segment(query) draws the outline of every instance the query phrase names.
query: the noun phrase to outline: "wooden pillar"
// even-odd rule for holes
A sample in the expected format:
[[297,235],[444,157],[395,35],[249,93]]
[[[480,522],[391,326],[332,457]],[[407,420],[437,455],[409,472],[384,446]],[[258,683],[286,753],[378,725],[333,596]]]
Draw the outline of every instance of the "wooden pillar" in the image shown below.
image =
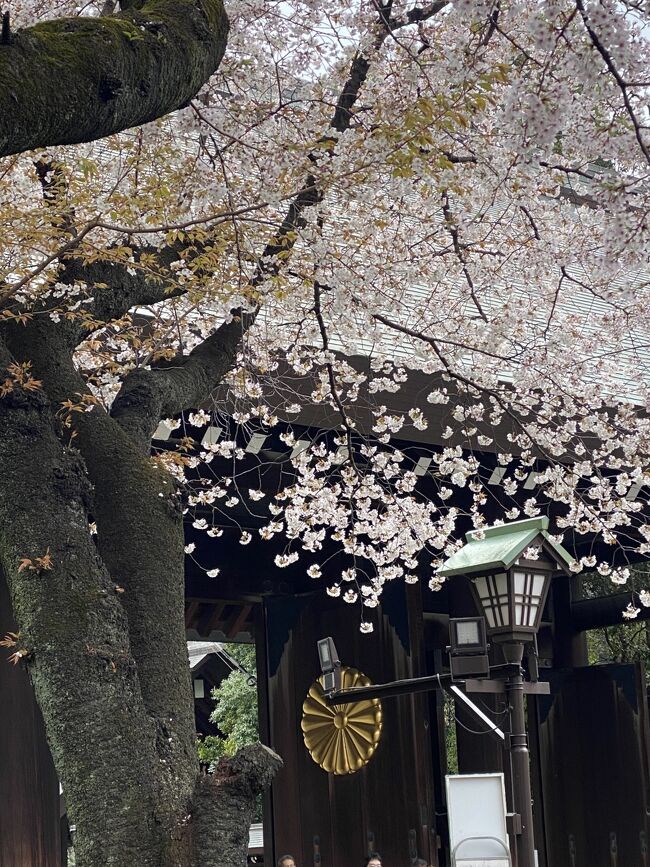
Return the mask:
[[[438,836],[434,806],[435,802],[434,787],[434,763],[431,734],[430,701],[426,692],[411,695],[411,719],[412,739],[415,756],[414,791],[417,801],[417,812],[418,826],[412,830],[416,833],[411,842],[411,862],[420,857],[430,863],[437,863]],[[410,677],[420,677],[428,674],[422,608],[421,585],[404,585],[408,615],[410,654]]]
[[[3,717],[0,727],[0,866],[5,867],[60,867],[62,854],[58,782],[45,736],[44,726],[27,673],[21,665],[14,666],[7,662],[8,652],[3,648],[0,654],[0,693],[3,709]],[[16,631],[8,590],[4,577],[0,570],[0,635]]]
[[589,664],[586,632],[576,630],[571,614],[571,601],[577,590],[577,577],[567,578],[560,577],[555,579],[551,584],[552,596],[551,604],[553,623],[553,668],[558,669],[581,667]]
[[[261,742],[267,745],[271,743],[269,706],[266,612],[262,604],[257,604],[254,609],[254,631],[255,643],[259,734]],[[263,796],[263,828],[264,862],[265,867],[274,867],[276,859],[275,854],[273,789],[268,787]]]

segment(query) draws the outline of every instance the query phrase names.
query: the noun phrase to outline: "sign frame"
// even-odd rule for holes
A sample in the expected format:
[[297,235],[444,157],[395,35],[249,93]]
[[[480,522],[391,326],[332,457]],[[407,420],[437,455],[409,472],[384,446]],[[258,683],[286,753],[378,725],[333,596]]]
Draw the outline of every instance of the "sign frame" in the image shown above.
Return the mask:
[[[504,778],[504,773],[446,775],[445,780],[447,799],[449,834],[452,867],[490,867],[490,864],[511,867],[512,863],[506,821],[506,808]],[[492,815],[486,818],[486,807],[491,801],[484,798],[490,788],[495,790],[491,799]],[[476,851],[479,841],[490,842],[484,854],[480,854]],[[474,833],[468,833],[472,828],[472,821],[467,818],[468,812],[480,819],[476,824]],[[460,851],[466,843],[471,851],[464,855]],[[463,798],[459,799],[459,792],[464,789]],[[475,791],[473,801],[471,796],[472,787]],[[454,804],[464,805],[454,809]],[[459,815],[461,808],[466,815]],[[469,803],[467,797],[470,793]]]

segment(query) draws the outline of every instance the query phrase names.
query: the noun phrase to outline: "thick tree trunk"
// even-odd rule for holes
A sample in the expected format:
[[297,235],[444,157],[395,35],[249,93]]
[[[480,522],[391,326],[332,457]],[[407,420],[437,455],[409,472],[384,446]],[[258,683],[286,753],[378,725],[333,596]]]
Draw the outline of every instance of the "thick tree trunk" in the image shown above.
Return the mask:
[[[99,408],[79,415],[74,422],[88,468],[81,454],[60,444],[54,411],[63,398],[86,390],[72,364],[64,332],[41,318],[35,325],[6,334],[18,357],[28,357],[44,388],[23,389],[18,382],[0,401],[0,559],[7,576],[21,633],[18,647],[30,671],[57,769],[65,791],[70,817],[77,827],[76,848],[80,867],[241,867],[245,862],[245,842],[257,792],[268,784],[280,760],[262,747],[221,766],[219,777],[207,779],[199,774],[194,738],[193,705],[183,623],[183,544],[181,515],[173,485],[128,438],[117,422]],[[88,530],[89,506],[98,523],[99,542],[96,548]],[[12,358],[0,344],[0,381],[4,380]]]
[[[0,400],[0,558],[9,583],[15,615],[20,627],[19,651],[24,652],[46,727],[55,764],[67,797],[72,820],[78,824],[80,865],[160,865],[160,838],[157,811],[155,731],[143,704],[137,670],[129,647],[127,622],[113,581],[102,564],[89,535],[86,505],[89,488],[79,456],[63,448],[54,434],[51,411],[41,393],[15,390]],[[93,836],[92,829],[103,828],[102,836]]]
[[63,18],[21,30],[0,44],[0,157],[40,147],[90,141],[151,121],[187,104],[218,67],[227,45],[228,20],[221,0],[149,0],[142,8],[100,18]]
[[[97,406],[91,413],[77,412],[70,416],[71,430],[77,435],[74,441],[83,456],[93,488],[92,515],[97,524],[99,552],[115,583],[123,590],[120,601],[128,619],[130,646],[138,671],[144,705],[155,729],[161,781],[167,790],[164,796],[172,825],[187,814],[198,770],[193,707],[184,622],[184,541],[180,499],[172,478],[141,453],[116,421]],[[67,331],[46,319],[37,319],[29,325],[6,329],[11,348],[21,361],[28,360],[54,406],[59,407],[65,399],[76,403],[88,387],[73,365]]]
[[245,864],[248,846],[248,830],[253,818],[257,795],[270,785],[273,777],[282,764],[281,759],[265,746],[258,745],[244,748],[231,760],[222,760],[213,775],[204,775],[198,779],[193,805],[194,810],[192,831],[193,841],[193,854],[192,867],[228,867]]

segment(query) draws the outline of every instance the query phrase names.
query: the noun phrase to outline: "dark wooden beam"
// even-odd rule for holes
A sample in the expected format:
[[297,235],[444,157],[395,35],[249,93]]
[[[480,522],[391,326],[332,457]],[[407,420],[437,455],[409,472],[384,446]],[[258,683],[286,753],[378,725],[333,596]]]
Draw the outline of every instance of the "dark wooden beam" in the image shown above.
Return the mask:
[[577,626],[572,615],[572,606],[577,585],[577,577],[556,579],[552,584],[552,598],[548,601],[553,610],[552,623],[553,659],[555,668],[569,668],[589,665],[587,638],[582,627]]
[[[622,613],[635,596],[630,591],[597,598],[573,601],[571,605],[571,620],[573,627],[577,630],[585,630],[621,624],[625,623]],[[642,620],[650,618],[650,609],[637,604],[640,609],[637,619]]]
[[222,615],[227,603],[223,602],[217,602],[209,604],[203,604],[194,622],[190,624],[187,624],[187,628],[192,628],[196,630],[200,636],[208,637],[213,630],[218,628]]
[[238,611],[235,611],[226,624],[223,630],[227,638],[234,639],[240,631],[249,618],[253,607],[249,604],[247,605],[242,605]]
[[185,608],[185,625],[186,629],[192,627],[196,619],[200,604],[200,600],[194,599],[186,599]]

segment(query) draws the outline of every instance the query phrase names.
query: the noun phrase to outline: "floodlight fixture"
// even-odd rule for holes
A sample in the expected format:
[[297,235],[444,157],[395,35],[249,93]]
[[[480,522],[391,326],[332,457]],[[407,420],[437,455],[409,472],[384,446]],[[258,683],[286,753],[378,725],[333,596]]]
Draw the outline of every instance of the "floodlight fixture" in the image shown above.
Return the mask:
[[333,640],[330,636],[317,641],[317,646],[322,676],[323,686],[324,693],[327,695],[341,688],[341,663]]
[[450,634],[450,654],[455,655],[478,655],[487,653],[487,643],[484,617],[466,617],[464,618],[454,618],[449,620]]
[[480,617],[453,618],[449,620],[450,643],[449,651],[450,655],[450,667],[452,679],[457,680],[469,677],[487,677],[489,673],[489,661],[487,653],[488,648],[486,636],[485,619]]

